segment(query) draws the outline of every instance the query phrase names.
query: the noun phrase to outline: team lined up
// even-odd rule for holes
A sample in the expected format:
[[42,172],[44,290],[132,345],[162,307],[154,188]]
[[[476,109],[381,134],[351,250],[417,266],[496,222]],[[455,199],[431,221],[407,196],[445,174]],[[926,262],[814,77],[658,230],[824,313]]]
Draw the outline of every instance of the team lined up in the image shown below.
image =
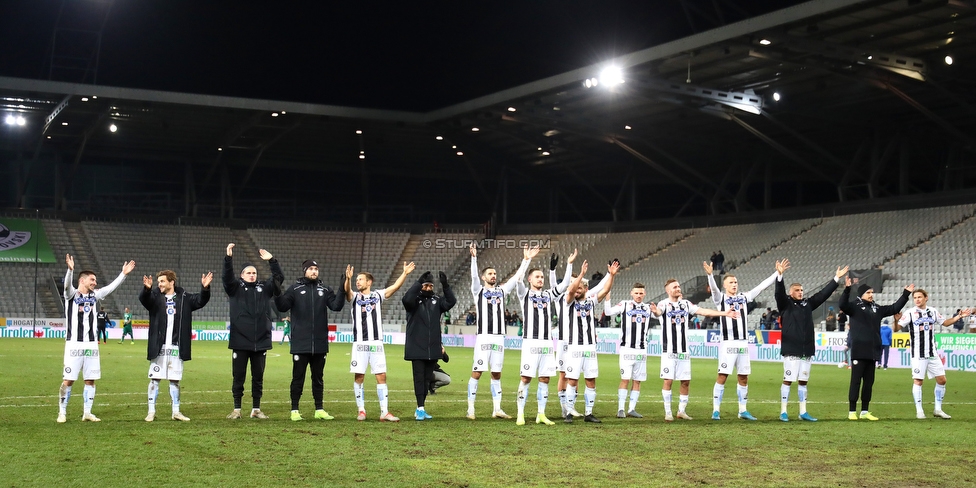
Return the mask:
[[[686,412],[691,377],[688,332],[692,315],[719,317],[721,343],[711,419],[719,420],[726,379],[736,370],[739,419],[757,420],[747,409],[750,366],[748,347],[748,303],[775,282],[775,299],[783,317],[781,346],[784,368],[780,420],[788,422],[787,406],[792,382],[798,382],[799,420],[816,421],[807,411],[807,385],[816,344],[812,314],[837,288],[849,269],[838,267],[833,280],[808,300],[798,282],[785,286],[782,276],[791,267],[788,260],[777,261],[775,272],[751,291],[741,292],[735,275],[723,275],[721,292],[709,263],[703,263],[716,309],[701,308],[683,298],[679,281],[672,279],[665,283],[666,300],[645,304],[645,285],[635,282],[628,299],[612,305],[608,298],[621,264],[616,260],[608,264],[605,278],[592,288],[584,277],[589,267],[585,260],[576,274],[572,272],[577,253],[568,256],[563,280],[556,280],[557,256],[550,257],[548,289],[542,269],[528,267],[540,249],[524,249],[522,262],[513,277],[500,286],[495,268],[478,269],[476,247],[471,244],[471,289],[477,311],[477,334],[471,375],[467,388],[467,417],[474,420],[478,386],[483,372],[489,371],[493,418],[512,418],[502,410],[501,376],[506,328],[503,316],[506,296],[516,291],[524,319],[516,423],[524,426],[527,397],[532,379],[537,378],[537,424],[553,425],[546,415],[550,377],[556,376],[563,421],[601,422],[593,413],[599,372],[596,355],[597,306],[602,302],[607,316],[622,315],[617,417],[643,417],[636,409],[642,382],[646,381],[646,340],[652,315],[660,319],[662,349],[660,369],[665,420],[692,419]],[[251,369],[252,418],[267,418],[260,408],[267,351],[272,348],[268,302],[273,298],[280,311],[291,311],[293,372],[291,387],[291,420],[303,420],[298,408],[307,369],[311,370],[316,419],[333,419],[323,408],[323,374],[328,348],[328,310],[339,312],[346,300],[352,304],[353,342],[350,364],[359,420],[366,420],[364,381],[367,364],[376,378],[381,421],[399,421],[389,410],[381,304],[399,289],[416,266],[407,262],[395,283],[386,289],[372,290],[373,276],[347,265],[340,294],[322,283],[315,260],[303,262],[303,276],[286,290],[280,289],[285,278],[275,258],[265,250],[258,251],[272,269],[272,278],[258,282],[256,267],[246,264],[235,277],[232,244],[228,244],[222,281],[229,300],[234,408],[228,418],[240,418],[247,368]],[[907,286],[901,299],[887,307],[875,305],[871,288],[860,284],[855,298],[850,298],[852,281],[848,277],[840,308],[851,317],[852,357],[859,365],[852,370],[849,419],[876,419],[869,411],[876,360],[880,359],[880,320],[899,311],[913,295],[916,305],[903,314],[898,326],[910,329],[914,397],[919,419],[924,417],[921,404],[921,385],[925,375],[937,379],[935,416],[949,418],[941,409],[945,388],[945,373],[934,346],[933,330],[939,325],[949,325],[959,318],[945,320],[936,310],[926,306],[927,292]],[[147,358],[150,362],[147,421],[155,420],[155,404],[160,380],[169,380],[173,420],[189,421],[179,410],[183,362],[191,359],[191,313],[209,303],[212,272],[201,276],[201,293],[188,293],[176,285],[176,273],[166,270],[153,279],[144,275],[140,301],[150,314]],[[94,325],[98,302],[114,290],[136,266],[129,260],[113,283],[98,290],[94,272],[80,272],[77,289],[72,286],[73,260],[68,254],[65,293],[67,330],[58,422],[64,422],[73,383],[82,372],[86,385],[83,421],[100,421],[91,412],[100,365]],[[436,361],[445,357],[437,318],[457,302],[443,272],[439,274],[444,296],[433,295],[433,274],[427,271],[401,300],[408,312],[405,359],[413,361],[417,420],[431,419],[424,404]],[[579,377],[584,378],[584,414],[576,410]],[[672,384],[679,381],[678,411],[673,414]],[[854,410],[859,396],[863,404],[860,418]]]

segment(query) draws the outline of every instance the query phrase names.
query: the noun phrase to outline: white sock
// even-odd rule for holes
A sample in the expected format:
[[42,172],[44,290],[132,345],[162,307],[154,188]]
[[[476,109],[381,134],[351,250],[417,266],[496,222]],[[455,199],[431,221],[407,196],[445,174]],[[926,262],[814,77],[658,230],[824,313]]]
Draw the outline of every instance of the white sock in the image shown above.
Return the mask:
[[939,385],[937,384],[934,389],[935,401],[935,410],[942,410],[942,406],[943,400],[945,393],[946,388],[945,385]]
[[635,411],[638,401],[640,394],[640,390],[632,390],[630,393],[630,402],[628,412]]
[[725,386],[716,382],[713,388],[713,411],[720,411],[720,407],[724,394]]
[[474,378],[470,378],[468,382],[467,397],[469,411],[473,411],[477,393],[479,380]]
[[788,400],[790,392],[790,385],[784,385],[786,384],[780,386],[781,390],[781,413],[787,413],[787,408]]
[[922,396],[922,385],[913,384],[912,392],[915,406],[917,413],[923,413]]
[[624,409],[627,396],[627,389],[618,389],[618,411],[623,411]]
[[799,414],[802,415],[807,413],[807,385],[798,385],[798,392]]
[[357,408],[358,406],[358,411],[365,411],[364,389],[364,385],[354,381],[354,392]]
[[737,392],[739,412],[740,413],[747,411],[748,386],[737,385]]
[[567,386],[566,393],[565,392],[566,397],[566,401],[567,411],[571,411],[575,409],[575,404],[577,393],[576,387],[572,386]]
[[689,395],[680,395],[679,393],[679,405],[678,409],[679,413],[684,413],[686,409],[687,405],[689,401]]
[[585,414],[588,415],[592,414],[593,410],[595,404],[596,392],[595,388],[585,388],[584,392],[585,406]]
[[529,385],[520,381],[519,386],[517,392],[517,412],[519,417],[524,416],[524,411],[526,403],[527,392]]
[[148,390],[148,414],[155,414],[156,401],[158,393],[159,385],[159,380],[151,379],[149,383]]
[[66,415],[66,411],[67,405],[71,395],[72,386],[67,386],[62,383],[59,389],[59,413]]
[[538,414],[544,415],[547,403],[549,391],[549,387],[548,383],[539,382],[537,385],[537,394],[538,410]]
[[665,413],[669,416],[672,414],[672,394],[671,390],[662,390],[662,394]]
[[178,382],[169,381],[169,389],[172,400],[172,410],[173,414],[180,412],[180,387]]
[[91,411],[95,395],[95,385],[84,385],[84,414],[91,414]]
[[385,384],[377,384],[376,390],[380,406],[381,416],[387,415],[388,411],[388,386]]
[[492,397],[494,411],[500,411],[501,407],[502,393],[500,380],[490,379],[490,386]]

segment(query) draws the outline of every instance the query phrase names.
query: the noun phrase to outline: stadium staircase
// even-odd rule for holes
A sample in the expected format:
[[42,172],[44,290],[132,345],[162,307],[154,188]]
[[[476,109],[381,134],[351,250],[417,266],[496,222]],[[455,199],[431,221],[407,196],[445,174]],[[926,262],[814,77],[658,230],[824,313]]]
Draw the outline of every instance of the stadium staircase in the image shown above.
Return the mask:
[[[412,233],[398,258],[386,282],[385,289],[393,285],[402,272],[402,267],[404,262],[411,262],[425,235],[418,234],[414,235]],[[419,274],[425,271],[417,269],[406,279],[409,280],[419,278]],[[409,287],[410,283],[405,282],[402,287]]]
[[[70,244],[75,252],[73,256],[74,260],[73,286],[77,286],[78,275],[80,271],[88,269],[95,271],[97,275],[99,288],[105,286],[113,281],[118,275],[122,268],[122,263],[110,263],[102,262],[93,250],[94,246],[91,241],[91,237],[80,222],[64,222],[64,226]],[[120,310],[112,293],[99,304],[99,308],[107,312],[113,317],[121,317]],[[138,270],[131,272],[132,277],[138,276]]]
[[[263,262],[258,252],[258,246],[251,237],[247,230],[242,229],[232,230],[235,246],[233,252],[235,257],[234,264],[239,268],[245,263],[251,263],[258,268],[258,279],[262,280],[270,278],[270,267],[266,265],[263,269],[257,264]],[[215,279],[219,281],[219,274],[215,272]],[[238,269],[234,271],[239,274],[241,270]],[[240,260],[242,253],[244,258]],[[273,253],[275,251],[268,251]]]

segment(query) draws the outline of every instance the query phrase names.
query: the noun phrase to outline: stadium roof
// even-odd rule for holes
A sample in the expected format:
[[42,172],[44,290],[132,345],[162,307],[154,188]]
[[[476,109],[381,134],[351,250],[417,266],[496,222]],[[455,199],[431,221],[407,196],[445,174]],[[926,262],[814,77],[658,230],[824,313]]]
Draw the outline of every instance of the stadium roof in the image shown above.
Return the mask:
[[[287,194],[300,202],[317,199],[326,188],[326,200],[373,207],[408,204],[445,221],[480,221],[493,213],[508,221],[619,220],[727,213],[901,195],[914,195],[976,187],[976,97],[973,92],[976,57],[976,2],[970,0],[820,1],[807,2],[433,111],[410,112],[192,94],[18,78],[0,77],[0,111],[26,118],[25,130],[4,126],[0,148],[19,155],[16,195],[26,197],[48,159],[59,169],[51,200],[60,203],[78,193],[69,179],[84,165],[121,165],[129,172],[179,163],[167,186],[144,175],[132,177],[143,192],[170,192],[203,205]],[[624,82],[611,87],[605,68],[617,67]]]

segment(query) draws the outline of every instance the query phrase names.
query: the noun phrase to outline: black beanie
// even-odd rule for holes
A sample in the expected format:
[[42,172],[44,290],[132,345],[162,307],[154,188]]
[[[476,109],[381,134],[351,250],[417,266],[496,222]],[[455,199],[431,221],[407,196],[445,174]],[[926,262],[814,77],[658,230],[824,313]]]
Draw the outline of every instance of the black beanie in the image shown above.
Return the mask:
[[303,261],[302,265],[303,269],[303,275],[307,272],[308,268],[313,266],[318,267],[318,263],[314,260],[308,259],[304,261]]
[[873,288],[869,285],[865,283],[866,284],[860,284],[856,289],[858,298],[859,297],[863,297],[864,293]]
[[250,267],[254,267],[254,265],[248,262],[245,262],[242,267],[241,272],[242,274],[246,268]]

